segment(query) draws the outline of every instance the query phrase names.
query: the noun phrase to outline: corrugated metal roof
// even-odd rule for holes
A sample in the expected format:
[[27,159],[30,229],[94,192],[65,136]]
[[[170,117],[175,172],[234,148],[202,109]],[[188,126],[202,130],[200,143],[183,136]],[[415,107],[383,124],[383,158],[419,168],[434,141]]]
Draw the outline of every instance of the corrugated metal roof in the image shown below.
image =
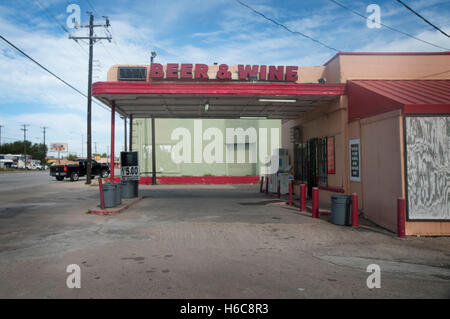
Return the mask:
[[450,80],[352,80],[351,82],[369,90],[405,105],[425,105],[450,104]]

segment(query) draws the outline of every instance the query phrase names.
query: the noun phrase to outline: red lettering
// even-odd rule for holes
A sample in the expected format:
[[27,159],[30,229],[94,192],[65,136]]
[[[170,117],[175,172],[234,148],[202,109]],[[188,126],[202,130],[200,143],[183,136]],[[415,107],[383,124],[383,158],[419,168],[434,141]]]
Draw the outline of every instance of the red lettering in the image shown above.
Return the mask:
[[196,64],[195,67],[195,79],[208,79],[208,66],[205,64]]
[[254,66],[246,65],[245,64],[245,68],[243,65],[238,65],[238,69],[239,77],[240,80],[246,80],[250,77],[254,78],[255,81],[258,73],[258,65],[252,65]]
[[267,80],[267,66],[265,65],[261,65],[260,67],[259,80]]
[[178,79],[178,64],[173,64],[173,63],[171,64],[167,64],[166,77],[168,79]]
[[297,75],[298,67],[296,66],[286,66],[286,71],[285,80],[288,81],[297,81],[298,79],[298,73]]
[[227,79],[231,80],[232,76],[230,71],[228,71],[228,65],[224,64],[220,64],[222,65],[219,65],[219,69],[217,73],[217,79],[227,80]]
[[193,65],[191,64],[181,64],[181,76],[180,74],[181,79],[192,79],[192,71]]
[[161,64],[157,63],[152,63],[151,66],[150,74],[150,78],[155,79],[160,79],[164,77],[164,74],[163,67]]
[[269,66],[269,81],[282,81],[283,79],[284,67],[282,66],[274,67],[276,66]]

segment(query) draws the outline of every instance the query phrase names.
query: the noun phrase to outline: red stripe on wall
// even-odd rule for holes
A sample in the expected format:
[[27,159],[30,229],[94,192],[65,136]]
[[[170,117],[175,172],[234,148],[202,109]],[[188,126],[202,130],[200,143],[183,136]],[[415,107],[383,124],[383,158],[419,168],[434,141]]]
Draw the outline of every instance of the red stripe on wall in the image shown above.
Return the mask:
[[[183,176],[168,176],[164,177],[157,177],[157,184],[176,184],[180,185],[193,184],[252,184],[257,183],[261,180],[259,176],[191,176],[187,177]],[[151,177],[140,177],[139,184],[144,185],[151,185]],[[118,177],[113,180],[116,182],[120,182],[120,178]]]

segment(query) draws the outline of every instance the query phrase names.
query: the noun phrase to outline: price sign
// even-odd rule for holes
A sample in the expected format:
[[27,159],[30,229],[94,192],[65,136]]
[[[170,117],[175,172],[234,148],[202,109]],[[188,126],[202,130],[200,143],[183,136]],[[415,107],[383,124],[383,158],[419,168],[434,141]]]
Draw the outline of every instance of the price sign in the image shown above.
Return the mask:
[[139,180],[139,166],[123,166],[121,169],[121,179],[124,180]]

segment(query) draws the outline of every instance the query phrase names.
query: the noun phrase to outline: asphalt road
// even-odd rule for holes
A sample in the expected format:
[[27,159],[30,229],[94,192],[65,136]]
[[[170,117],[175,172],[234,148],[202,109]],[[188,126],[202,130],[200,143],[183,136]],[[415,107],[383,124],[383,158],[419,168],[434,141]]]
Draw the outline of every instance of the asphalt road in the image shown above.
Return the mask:
[[[450,238],[408,238],[400,241],[392,234],[376,229],[344,227],[331,224],[325,219],[316,219],[285,206],[274,198],[259,193],[259,185],[234,185],[140,186],[140,194],[148,197],[120,215],[102,216],[86,214],[88,210],[98,206],[98,188],[79,182],[58,182],[41,173],[28,177],[17,174],[0,175],[0,298],[450,298]],[[69,289],[66,285],[68,274],[66,269],[72,263],[81,267],[81,289]],[[369,264],[378,264],[381,270],[381,288],[369,289],[365,283],[369,274],[366,269]],[[5,188],[3,181],[9,181],[14,189]]]
[[49,175],[49,170],[45,171],[36,171],[24,172],[4,173],[0,173],[0,192],[4,191],[13,190],[17,190],[24,189],[30,187],[36,187],[42,185],[47,185],[51,179]]

